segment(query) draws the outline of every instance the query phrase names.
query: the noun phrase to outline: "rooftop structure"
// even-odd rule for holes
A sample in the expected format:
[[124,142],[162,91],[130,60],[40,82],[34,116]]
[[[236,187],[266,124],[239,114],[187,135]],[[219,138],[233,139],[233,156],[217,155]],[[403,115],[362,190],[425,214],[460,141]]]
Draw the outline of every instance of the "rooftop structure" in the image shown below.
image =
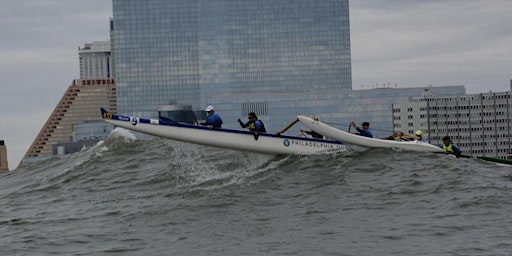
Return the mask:
[[111,52],[110,41],[99,41],[91,43],[86,43],[83,48],[79,48],[78,55],[79,53],[80,79],[112,78],[112,69]]

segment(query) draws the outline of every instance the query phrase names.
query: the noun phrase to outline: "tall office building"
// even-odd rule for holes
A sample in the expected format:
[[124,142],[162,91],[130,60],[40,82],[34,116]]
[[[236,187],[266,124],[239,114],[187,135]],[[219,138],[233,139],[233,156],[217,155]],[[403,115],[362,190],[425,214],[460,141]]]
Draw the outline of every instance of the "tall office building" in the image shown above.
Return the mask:
[[393,104],[393,113],[395,130],[405,132],[412,133],[417,129],[424,131],[424,137],[433,144],[441,144],[444,136],[448,135],[460,147],[464,154],[482,156],[497,157],[507,159],[512,159],[512,131],[511,127],[512,113],[512,84],[509,92],[493,92],[477,94],[452,96],[434,96],[414,97],[401,103]]
[[7,149],[3,140],[0,140],[0,172],[4,172],[9,171],[8,164],[7,153]]
[[160,105],[173,104],[192,105],[195,110],[202,110],[208,105],[214,105],[218,113],[222,115],[226,126],[237,125],[236,118],[246,116],[249,111],[254,111],[273,128],[288,123],[295,114],[337,112],[343,91],[351,90],[351,68],[349,14],[348,0],[239,0],[235,1],[221,0],[113,0],[112,39],[115,59],[118,111],[123,114],[151,117],[155,116]]
[[78,52],[79,56],[80,78],[81,79],[113,78],[111,68],[112,70],[111,52],[110,41],[95,41],[97,42],[87,43],[81,49],[80,47]]
[[[371,122],[377,136],[393,131],[392,104],[400,97],[421,96],[423,88],[392,89],[386,88],[352,91],[349,10],[348,0],[194,0],[113,0],[113,18],[111,22],[111,38],[117,84],[118,113],[122,114],[157,118],[159,106],[171,104],[192,106],[193,110],[204,110],[207,105],[213,105],[224,120],[224,127],[237,128],[236,118],[245,116],[252,110],[264,121],[269,131],[278,131],[300,114],[313,114],[328,122],[348,123],[353,119]],[[439,95],[465,93],[464,87],[445,87],[432,89]]]

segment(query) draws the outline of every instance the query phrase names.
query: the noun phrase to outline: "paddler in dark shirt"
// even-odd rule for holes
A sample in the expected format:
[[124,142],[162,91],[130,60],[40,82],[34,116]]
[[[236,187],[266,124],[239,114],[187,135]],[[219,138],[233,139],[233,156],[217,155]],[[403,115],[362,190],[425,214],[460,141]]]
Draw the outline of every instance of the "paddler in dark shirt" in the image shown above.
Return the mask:
[[351,124],[354,128],[355,127],[359,135],[366,137],[373,138],[373,136],[370,129],[369,128],[369,124],[368,122],[364,122],[361,124],[362,128],[360,128],[356,125],[354,121],[352,121]]
[[248,115],[248,119],[250,119],[245,123],[243,123],[240,118],[238,118],[238,122],[242,128],[248,128],[254,135],[255,140],[257,140],[260,132],[266,133],[266,129],[262,121],[258,119],[255,113],[251,111]]

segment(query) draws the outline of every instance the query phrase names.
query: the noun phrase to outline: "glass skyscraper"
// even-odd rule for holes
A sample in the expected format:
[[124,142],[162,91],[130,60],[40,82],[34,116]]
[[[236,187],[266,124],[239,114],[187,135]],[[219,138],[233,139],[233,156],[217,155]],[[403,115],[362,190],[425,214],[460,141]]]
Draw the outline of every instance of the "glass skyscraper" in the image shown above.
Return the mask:
[[300,115],[313,115],[344,130],[352,119],[358,122],[369,121],[375,137],[385,137],[393,132],[392,104],[407,97],[420,96],[427,90],[434,95],[455,95],[466,94],[463,86],[423,88],[377,88],[369,90],[352,91],[349,9],[349,0],[113,0],[113,19],[111,26],[113,63],[117,85],[117,111],[121,114],[157,118],[159,106],[168,104],[189,105],[195,110],[203,111],[208,105],[213,105],[224,121],[223,127],[232,128],[239,127],[236,121],[238,117],[245,119],[248,112],[254,111],[264,122],[269,132],[276,132]]
[[271,130],[276,130],[293,120],[297,114],[330,113],[339,112],[338,107],[342,99],[343,91],[351,91],[351,69],[349,11],[348,0],[125,0],[113,0],[113,30],[112,37],[117,85],[117,96],[118,112],[122,114],[154,117],[160,105],[171,104],[192,105],[194,110],[202,110],[208,105],[213,105],[224,120],[224,127],[237,127],[236,118],[245,119],[248,112],[255,111]]

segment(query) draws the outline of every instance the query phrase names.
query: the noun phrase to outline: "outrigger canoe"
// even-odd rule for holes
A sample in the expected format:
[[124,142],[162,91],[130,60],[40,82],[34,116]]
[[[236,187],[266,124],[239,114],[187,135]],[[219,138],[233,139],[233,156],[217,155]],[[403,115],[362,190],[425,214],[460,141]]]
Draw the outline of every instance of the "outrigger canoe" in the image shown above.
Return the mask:
[[298,120],[304,125],[310,129],[324,136],[326,136],[332,139],[342,141],[347,144],[351,144],[369,148],[395,148],[413,151],[427,152],[444,153],[443,149],[434,145],[416,140],[414,141],[402,141],[388,140],[364,137],[334,128],[321,122],[305,116],[297,116]]
[[176,122],[172,120],[154,119],[117,115],[109,112],[101,107],[101,112],[103,120],[116,126],[146,134],[167,138],[179,141],[203,145],[246,151],[271,154],[306,154],[342,150],[346,150],[347,146],[340,142],[335,140],[327,140],[317,139],[295,136],[281,135],[266,133],[261,133],[256,137],[252,132],[245,130],[223,129],[210,129],[204,126]]

